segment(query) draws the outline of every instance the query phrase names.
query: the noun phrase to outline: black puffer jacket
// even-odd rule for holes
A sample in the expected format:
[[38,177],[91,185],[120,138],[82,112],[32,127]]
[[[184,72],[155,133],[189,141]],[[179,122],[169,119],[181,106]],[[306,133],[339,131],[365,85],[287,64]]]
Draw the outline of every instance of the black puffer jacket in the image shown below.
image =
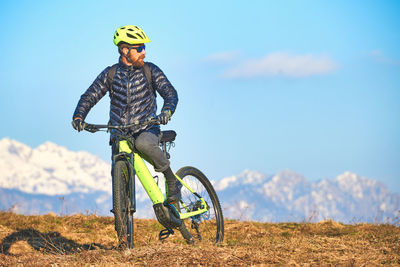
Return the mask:
[[[130,124],[137,120],[145,119],[151,116],[156,116],[157,106],[155,92],[150,89],[143,68],[137,68],[125,65],[120,58],[112,84],[112,94],[110,94],[110,123],[113,125],[125,125]],[[75,110],[73,118],[79,117],[84,120],[90,110],[110,89],[107,84],[107,74],[110,68],[108,67],[100,73],[93,83],[81,97]],[[164,100],[162,111],[169,110],[174,113],[178,100],[177,92],[171,84],[163,72],[153,63],[147,62],[150,68],[152,76],[152,83],[153,89],[157,91]],[[131,129],[132,134],[151,126],[141,126],[143,127]]]

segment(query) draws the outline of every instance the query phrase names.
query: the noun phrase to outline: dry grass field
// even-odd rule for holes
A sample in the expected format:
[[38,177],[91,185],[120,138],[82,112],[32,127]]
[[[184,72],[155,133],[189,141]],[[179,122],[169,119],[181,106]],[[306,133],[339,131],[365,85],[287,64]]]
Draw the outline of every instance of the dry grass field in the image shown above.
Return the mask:
[[134,265],[165,266],[247,266],[255,265],[260,266],[276,265],[283,266],[369,266],[383,265],[392,266],[400,265],[400,228],[394,225],[372,224],[362,224],[346,225],[330,221],[315,223],[269,223],[247,222],[225,220],[225,238],[223,243],[217,244],[198,242],[193,245],[186,244],[178,232],[163,242],[158,241],[158,232],[163,228],[154,220],[139,219],[135,221],[136,241],[134,249],[121,251],[116,248],[117,242],[112,217],[100,217],[93,215],[58,216],[54,215],[34,216],[25,216],[7,212],[0,212],[0,266],[130,266]]

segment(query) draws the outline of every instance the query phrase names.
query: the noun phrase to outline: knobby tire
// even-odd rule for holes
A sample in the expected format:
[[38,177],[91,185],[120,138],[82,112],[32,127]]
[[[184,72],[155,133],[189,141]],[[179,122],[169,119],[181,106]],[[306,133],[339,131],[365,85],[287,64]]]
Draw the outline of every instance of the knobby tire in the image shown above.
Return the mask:
[[133,248],[134,239],[133,212],[131,212],[129,185],[129,179],[130,175],[129,170],[129,164],[125,161],[121,160],[116,162],[113,168],[113,179],[112,183],[113,195],[113,210],[115,221],[115,229],[117,233],[120,247]]

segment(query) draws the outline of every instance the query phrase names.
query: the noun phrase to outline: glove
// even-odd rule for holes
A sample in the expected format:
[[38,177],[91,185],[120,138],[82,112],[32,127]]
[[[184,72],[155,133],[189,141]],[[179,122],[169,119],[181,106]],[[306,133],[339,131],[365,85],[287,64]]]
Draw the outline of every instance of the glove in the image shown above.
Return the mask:
[[72,122],[72,124],[73,128],[79,132],[83,130],[84,130],[85,126],[82,119],[78,117],[79,118],[75,118]]
[[165,125],[167,124],[171,117],[171,112],[170,110],[166,110],[164,111],[160,114],[157,117],[158,121],[159,120],[161,124]]

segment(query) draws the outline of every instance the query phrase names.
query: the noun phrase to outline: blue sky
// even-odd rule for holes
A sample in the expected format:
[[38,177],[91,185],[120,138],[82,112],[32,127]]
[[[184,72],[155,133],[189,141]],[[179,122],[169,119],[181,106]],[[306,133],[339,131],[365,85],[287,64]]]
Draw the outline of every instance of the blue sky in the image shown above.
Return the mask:
[[[178,134],[172,162],[173,169],[186,165],[198,166],[213,180],[240,173],[245,169],[257,170],[270,175],[286,169],[294,171],[313,181],[325,178],[333,178],[346,171],[382,181],[393,191],[400,192],[400,18],[400,4],[396,1],[252,1],[245,2],[225,1],[154,1],[150,4],[140,1],[0,1],[0,24],[2,28],[0,43],[0,67],[2,128],[0,138],[9,137],[33,147],[51,141],[75,151],[86,150],[108,161],[110,156],[107,134],[75,133],[70,125],[71,117],[80,96],[103,69],[119,60],[117,51],[112,41],[115,28],[129,24],[141,26],[152,41],[147,47],[147,60],[155,63],[164,71],[178,92],[180,101],[176,112],[166,129],[175,129]],[[94,123],[108,122],[109,99],[106,95],[92,111],[86,120]],[[163,99],[158,98],[160,107]]]

